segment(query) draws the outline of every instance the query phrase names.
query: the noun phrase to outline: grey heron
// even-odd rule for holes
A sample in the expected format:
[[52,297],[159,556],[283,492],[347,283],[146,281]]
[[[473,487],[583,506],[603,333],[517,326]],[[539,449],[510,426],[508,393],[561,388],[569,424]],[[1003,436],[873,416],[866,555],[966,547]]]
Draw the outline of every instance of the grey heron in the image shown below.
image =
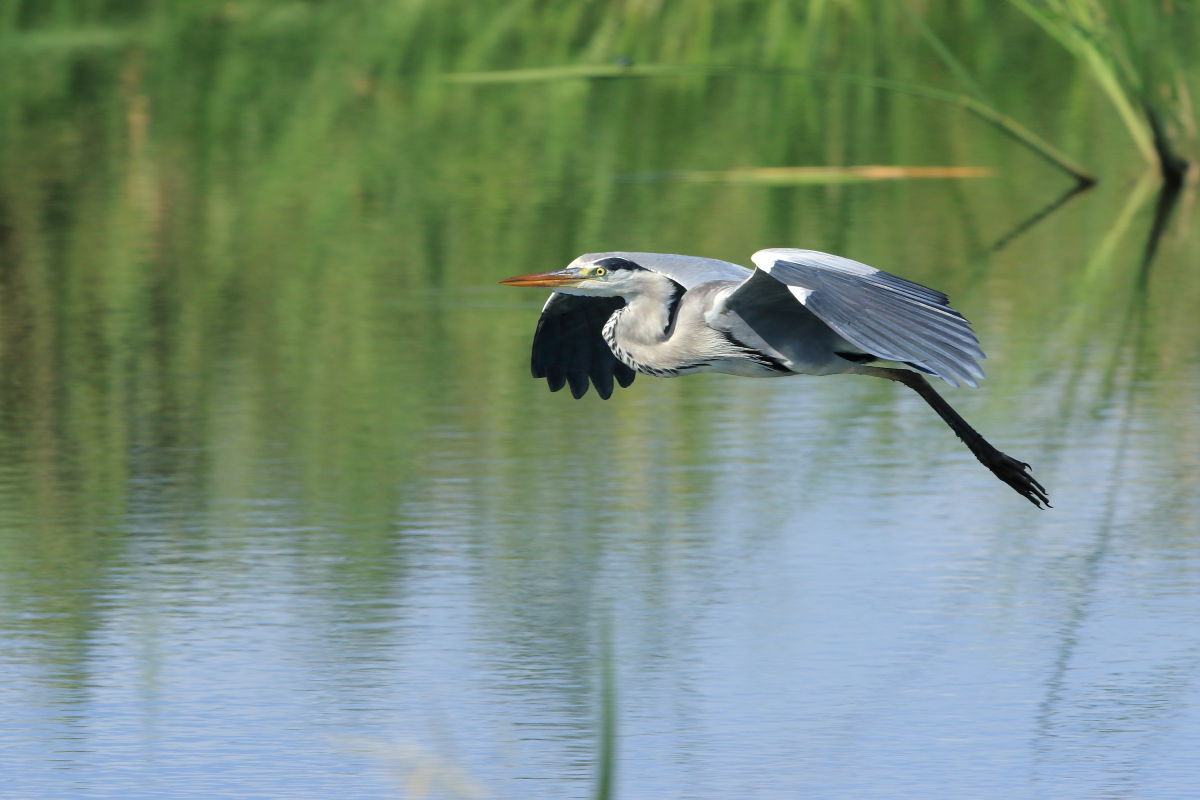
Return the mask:
[[[1049,507],[1048,495],[1026,464],[996,449],[938,394],[921,373],[936,375],[954,387],[963,384],[975,387],[984,374],[977,361],[985,357],[967,320],[949,305],[946,294],[847,258],[818,251],[780,248],[760,250],[752,256],[754,270],[716,259],[673,254],[629,252],[590,253],[578,257],[564,269],[507,278],[500,284],[554,289],[542,310],[532,343],[532,376],[546,379],[552,392],[568,384],[575,398],[583,397],[591,383],[602,398],[610,398],[614,383],[629,387],[638,372],[664,378],[703,371],[753,377],[846,374],[867,375],[899,382],[919,393],[983,465],[1038,508]],[[920,371],[876,365],[880,361],[903,363]]]

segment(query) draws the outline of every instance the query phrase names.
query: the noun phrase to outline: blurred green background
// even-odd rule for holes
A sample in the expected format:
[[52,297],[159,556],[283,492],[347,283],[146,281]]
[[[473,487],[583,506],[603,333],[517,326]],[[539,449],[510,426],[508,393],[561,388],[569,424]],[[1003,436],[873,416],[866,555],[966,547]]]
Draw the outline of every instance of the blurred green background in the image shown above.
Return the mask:
[[[1171,369],[1194,358],[1196,285],[1188,259],[1165,257],[1141,279],[1135,255],[1144,245],[1153,189],[1130,189],[1149,165],[1095,72],[1015,3],[703,2],[672,3],[178,2],[43,2],[9,3],[4,13],[0,183],[3,261],[2,403],[9,448],[44,468],[26,478],[59,482],[63,502],[113,507],[128,486],[128,452],[168,436],[197,444],[213,435],[217,414],[238,407],[236,433],[252,439],[280,429],[321,492],[327,475],[355,474],[364,462],[406,470],[405,442],[435,395],[453,396],[459,413],[497,417],[527,392],[523,349],[530,315],[470,314],[449,324],[448,315],[471,303],[490,309],[527,300],[485,291],[501,276],[562,263],[588,250],[641,249],[702,254],[742,262],[759,246],[802,246],[846,253],[964,296],[973,319],[1003,304],[1006,327],[985,332],[989,351],[1015,345],[1008,330],[1041,331],[1038,343],[1008,359],[1005,384],[1074,367],[1081,347],[1117,349],[1132,341],[1119,324],[1128,302],[1154,292],[1144,369]],[[1194,143],[1197,16],[1191,3],[1150,3],[1136,13],[1113,3],[1096,28],[1148,83],[1146,95],[1171,109],[1175,141]],[[655,179],[674,171],[867,164],[987,167],[996,177],[923,185],[768,186]],[[1102,178],[1101,186],[996,254],[995,246],[1072,184],[1030,150],[956,106],[842,77],[888,80],[985,100]],[[544,80],[461,83],[445,79],[454,72],[615,63],[700,66],[694,73],[617,79],[568,79],[549,69]],[[242,439],[185,468],[205,475],[253,452]],[[154,423],[163,408],[178,412],[169,431]]]
[[[300,580],[309,558],[347,557],[318,583],[331,599],[388,592],[424,560],[402,555],[410,516],[435,527],[465,515],[473,531],[534,571],[566,530],[585,537],[610,524],[614,496],[649,546],[721,483],[711,464],[758,457],[731,447],[722,430],[771,448],[769,406],[780,385],[715,378],[639,382],[607,403],[550,395],[527,375],[528,343],[542,297],[495,286],[500,277],[561,266],[583,251],[676,251],[742,262],[763,246],[834,251],[945,290],[974,323],[989,357],[984,389],[951,397],[998,446],[1032,462],[1056,502],[1096,510],[1149,486],[1155,530],[1195,531],[1200,468],[1196,381],[1200,327],[1194,182],[1179,171],[1196,154],[1199,17],[1194,3],[1048,0],[876,3],[862,1],[339,2],[43,0],[4,3],[0,24],[0,627],[18,653],[29,639],[52,643],[29,659],[86,684],[88,640],[107,624],[106,596],[143,582],[138,551],[140,514],[176,555],[211,548],[236,561],[246,502],[286,503],[289,531],[326,530],[287,562]],[[789,387],[787,397],[816,397],[808,457],[780,479],[836,497],[847,476],[877,469],[881,482],[903,495],[914,463],[947,460],[925,502],[963,508],[952,477],[978,468],[945,431],[889,388],[836,382]],[[1025,511],[984,473],[971,513],[995,523]],[[898,166],[887,181],[847,171],[764,173],[764,168]],[[1074,467],[1102,456],[1116,465],[1112,484],[1098,485]],[[974,168],[976,177],[917,178],[915,167]],[[1099,182],[1087,191],[1051,161],[1060,156]]]

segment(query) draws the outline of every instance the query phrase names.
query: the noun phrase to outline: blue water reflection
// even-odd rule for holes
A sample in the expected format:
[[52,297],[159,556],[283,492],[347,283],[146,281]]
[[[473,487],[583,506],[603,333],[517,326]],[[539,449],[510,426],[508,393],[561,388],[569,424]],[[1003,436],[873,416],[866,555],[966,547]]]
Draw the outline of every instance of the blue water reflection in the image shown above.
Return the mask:
[[[3,633],[3,756],[18,777],[21,797],[387,796],[589,797],[596,766],[598,668],[602,630],[612,629],[619,711],[619,790],[622,797],[971,796],[1184,796],[1192,790],[1191,754],[1200,749],[1198,594],[1200,555],[1186,526],[1198,508],[1152,469],[1149,430],[1123,454],[1063,441],[1046,479],[1060,508],[1035,514],[954,449],[893,439],[872,450],[863,431],[831,427],[825,406],[891,403],[871,387],[833,380],[744,384],[716,377],[680,402],[712,406],[707,438],[720,460],[689,460],[671,426],[635,417],[631,433],[603,424],[573,428],[550,418],[560,396],[529,394],[530,417],[508,432],[448,425],[424,431],[417,450],[425,465],[391,515],[378,519],[297,498],[217,496],[199,511],[168,484],[144,486],[130,496],[120,550],[102,566],[102,585],[80,609],[9,605]],[[497,459],[485,455],[492,436],[545,438],[537,452]],[[675,388],[650,382],[618,403],[669,410]],[[916,405],[901,402],[895,424],[917,440],[936,431]],[[83,613],[95,621],[82,638],[53,632],[55,615]],[[1038,449],[1033,439],[1012,445],[1019,453]]]
[[[617,709],[616,796],[625,800],[830,797],[1180,798],[1198,794],[1200,738],[1200,365],[1194,225],[1171,228],[1149,273],[1141,265],[1152,194],[1119,178],[1026,225],[1061,190],[1034,159],[969,127],[940,129],[919,107],[871,101],[853,85],[826,108],[809,108],[794,84],[774,80],[499,87],[481,128],[482,91],[436,82],[375,91],[367,77],[354,82],[354,114],[304,112],[276,138],[255,127],[275,106],[260,107],[232,142],[154,133],[145,151],[109,153],[103,170],[74,170],[76,133],[25,134],[67,149],[0,193],[18,212],[0,221],[5,259],[0,327],[0,795],[18,798],[592,798],[599,766],[603,655],[611,648]],[[850,377],[752,381],[720,376],[638,381],[606,402],[551,393],[527,376],[528,342],[543,298],[495,286],[494,281],[598,246],[742,257],[761,246],[794,245],[841,251],[948,290],[982,335],[990,378],[979,391],[947,390],[956,408],[1004,451],[1031,461],[1057,507],[1040,513],[981,468],[916,396],[883,382]],[[993,181],[775,187],[626,180],[687,159],[763,165],[852,154],[883,163],[935,163],[952,149],[967,161],[1004,164]],[[725,159],[752,109],[788,109],[803,140],[786,125]],[[1096,109],[1080,102],[1064,131],[1087,137]],[[111,127],[138,119],[138,93],[130,87]],[[109,77],[126,88],[139,76],[136,58]],[[719,102],[730,127],[707,139]],[[1046,106],[1023,95],[1028,119],[1041,120]]]

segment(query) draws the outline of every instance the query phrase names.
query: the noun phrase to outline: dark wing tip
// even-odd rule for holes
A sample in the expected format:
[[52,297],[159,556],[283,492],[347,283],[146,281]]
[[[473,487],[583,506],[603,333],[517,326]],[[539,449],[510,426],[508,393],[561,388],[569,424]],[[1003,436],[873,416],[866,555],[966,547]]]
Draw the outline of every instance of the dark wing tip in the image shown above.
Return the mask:
[[586,373],[573,372],[569,372],[567,378],[572,396],[576,399],[580,399],[587,393],[589,386],[589,381]]
[[621,387],[628,387],[633,383],[637,373],[631,368],[621,362],[617,362],[614,368],[614,376]]
[[620,298],[590,297],[555,294],[545,306],[534,334],[531,357],[531,373],[534,378],[545,378],[552,393],[568,385],[574,398],[582,398],[593,384],[602,400],[612,395],[614,378],[623,388],[633,382],[633,371],[615,358],[602,336],[603,326],[613,312],[625,304]]

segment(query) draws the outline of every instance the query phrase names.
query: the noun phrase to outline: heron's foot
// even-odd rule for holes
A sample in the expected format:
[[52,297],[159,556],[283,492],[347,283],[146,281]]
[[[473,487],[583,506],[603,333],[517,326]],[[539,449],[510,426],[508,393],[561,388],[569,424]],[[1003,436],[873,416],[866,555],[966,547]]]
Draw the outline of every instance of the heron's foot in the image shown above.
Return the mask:
[[1046,490],[1031,473],[1029,464],[1018,460],[997,450],[993,454],[978,459],[1001,480],[1040,509],[1051,507]]

